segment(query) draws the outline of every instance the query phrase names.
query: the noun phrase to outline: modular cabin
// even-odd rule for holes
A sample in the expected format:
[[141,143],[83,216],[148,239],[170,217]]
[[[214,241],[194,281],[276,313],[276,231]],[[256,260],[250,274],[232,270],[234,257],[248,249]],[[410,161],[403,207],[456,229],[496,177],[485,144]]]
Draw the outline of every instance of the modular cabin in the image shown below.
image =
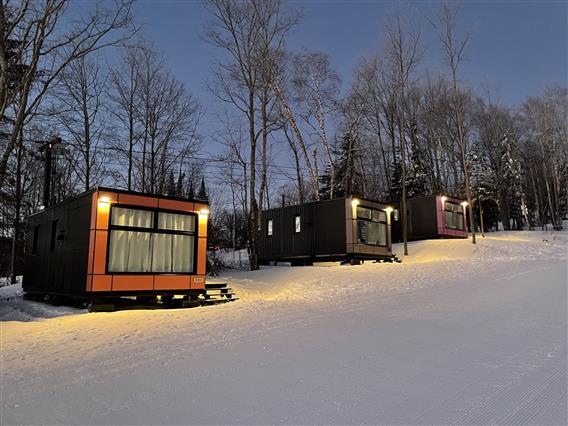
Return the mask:
[[31,215],[28,220],[23,280],[23,291],[29,295],[47,295],[94,299],[126,296],[171,298],[175,295],[194,296],[204,293],[206,266],[206,249],[208,206],[205,202],[100,187]]
[[[407,200],[408,236],[408,240],[418,240],[442,238],[467,238],[468,234],[465,211],[466,202],[457,198],[437,195],[438,196],[431,196],[412,198]],[[394,215],[393,226],[392,230],[394,242],[401,242],[403,239],[402,228],[401,203]]]
[[258,242],[259,261],[265,264],[272,261],[290,262],[294,265],[311,264],[315,261],[334,261],[339,260],[354,261],[370,259],[393,260],[391,240],[390,219],[392,208],[383,203],[361,198],[347,197],[276,208],[262,211]]

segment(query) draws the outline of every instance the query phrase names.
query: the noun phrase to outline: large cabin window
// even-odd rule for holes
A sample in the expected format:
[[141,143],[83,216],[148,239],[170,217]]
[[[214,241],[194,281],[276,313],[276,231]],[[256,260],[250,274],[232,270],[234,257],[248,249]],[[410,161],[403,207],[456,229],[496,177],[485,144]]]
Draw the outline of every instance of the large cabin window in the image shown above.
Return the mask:
[[266,227],[267,232],[267,236],[272,236],[273,234],[273,221],[272,219],[268,219],[266,223],[267,223],[267,229]]
[[183,214],[123,207],[112,207],[109,231],[109,238],[108,269],[109,273],[194,273],[194,264],[196,220],[194,214]]
[[386,212],[380,210],[357,206],[357,242],[370,245],[381,246],[387,246],[387,221]]
[[462,205],[446,201],[444,204],[444,213],[445,227],[451,229],[460,230],[464,230],[464,210]]

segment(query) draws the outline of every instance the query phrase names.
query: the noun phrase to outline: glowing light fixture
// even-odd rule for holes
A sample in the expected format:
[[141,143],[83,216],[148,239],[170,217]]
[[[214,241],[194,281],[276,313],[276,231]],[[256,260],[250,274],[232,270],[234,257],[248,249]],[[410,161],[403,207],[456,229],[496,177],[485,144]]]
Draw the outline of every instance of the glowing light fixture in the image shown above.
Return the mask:
[[357,199],[355,197],[352,201],[352,206],[355,207],[360,204],[358,203],[361,202]]
[[387,213],[391,214],[390,213],[394,211],[393,207],[389,206],[384,209]]
[[469,202],[465,201],[461,203],[461,205],[464,209],[468,204],[468,203]]
[[202,216],[206,216],[210,214],[208,213],[210,213],[208,209],[202,209],[199,211],[199,215]]
[[109,204],[111,201],[110,197],[106,196],[101,196],[103,197],[100,197],[98,201],[99,201],[100,204]]
[[447,197],[446,196],[442,196],[441,199],[442,203],[444,203],[447,199]]

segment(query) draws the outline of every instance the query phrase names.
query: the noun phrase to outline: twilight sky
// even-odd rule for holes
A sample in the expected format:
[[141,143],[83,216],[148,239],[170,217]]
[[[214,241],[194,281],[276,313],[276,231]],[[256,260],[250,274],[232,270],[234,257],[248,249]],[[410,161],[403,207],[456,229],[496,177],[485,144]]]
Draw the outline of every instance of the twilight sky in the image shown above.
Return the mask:
[[[546,86],[554,84],[568,85],[568,5],[567,1],[470,1],[462,2],[459,18],[460,27],[470,32],[470,40],[466,52],[466,59],[459,71],[459,79],[483,96],[490,87],[493,101],[513,106],[518,105],[528,96],[539,95]],[[438,2],[348,1],[297,1],[288,2],[302,11],[302,21],[290,34],[287,49],[297,51],[303,48],[325,52],[331,56],[332,64],[342,79],[344,93],[349,86],[353,69],[361,58],[376,52],[381,47],[384,24],[389,15],[396,11],[401,11],[420,27],[425,54],[417,72],[447,72],[438,37],[426,17],[431,16],[439,7]],[[201,122],[201,132],[208,142],[204,147],[203,155],[214,155],[218,148],[208,137],[213,129],[219,128],[217,113],[223,109],[205,87],[214,59],[222,53],[201,39],[204,26],[209,18],[200,0],[140,0],[135,7],[135,15],[144,25],[144,33],[164,55],[174,73],[203,104],[206,112]],[[284,144],[276,144],[272,156],[284,163],[289,155]],[[207,170],[207,178],[215,176],[217,171],[213,166]]]
[[[497,91],[497,99],[506,104],[518,104],[528,95],[536,95],[549,84],[567,84],[568,2],[563,1],[471,1],[462,3],[460,22],[471,35],[461,73],[461,80],[481,93],[487,85]],[[383,25],[388,15],[395,10],[405,10],[420,27],[426,53],[420,67],[421,72],[445,70],[439,43],[426,17],[436,10],[437,2],[347,1],[312,1],[289,1],[291,6],[299,7],[303,13],[302,22],[291,32],[288,48],[295,51],[304,48],[330,53],[332,62],[344,82],[344,88],[350,82],[352,70],[361,57],[379,50]],[[212,102],[211,96],[204,87],[214,56],[221,54],[201,39],[200,35],[208,17],[200,1],[160,1],[142,0],[136,4],[135,15],[144,25],[144,32],[164,54],[173,71],[206,106]]]

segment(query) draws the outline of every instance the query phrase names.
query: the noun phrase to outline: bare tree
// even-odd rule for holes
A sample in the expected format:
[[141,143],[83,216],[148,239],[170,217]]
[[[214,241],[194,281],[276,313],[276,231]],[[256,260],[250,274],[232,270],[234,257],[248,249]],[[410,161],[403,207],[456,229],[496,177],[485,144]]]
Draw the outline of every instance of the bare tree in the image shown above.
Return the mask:
[[[44,0],[39,2],[24,0],[17,4],[11,4],[4,0],[0,2],[0,117],[4,123],[8,123],[6,132],[10,135],[7,144],[3,146],[0,161],[0,189],[4,184],[7,164],[26,120],[42,101],[47,91],[72,62],[102,48],[117,44],[131,36],[136,31],[132,26],[131,8],[132,0],[118,0],[109,7],[107,3],[97,3],[92,11],[80,14],[71,21],[65,19],[69,4],[68,0]],[[68,29],[63,29],[64,21]]]
[[[270,52],[281,47],[286,33],[297,20],[296,16],[283,9],[282,0],[249,0],[240,2],[229,0],[209,0],[206,4],[206,8],[210,15],[211,19],[205,31],[205,39],[214,46],[222,50],[226,56],[224,60],[218,62],[215,73],[215,81],[211,89],[219,99],[232,105],[246,117],[248,129],[250,167],[249,184],[250,207],[249,217],[250,265],[252,270],[258,269],[257,238],[257,229],[259,221],[259,209],[256,192],[257,145],[259,136],[263,134],[263,147],[266,140],[268,127],[267,107],[269,102],[268,87],[267,83],[270,79],[271,65],[267,62]],[[260,127],[258,123],[258,112],[261,111]],[[263,162],[267,152],[263,148]]]
[[[319,200],[320,196],[317,166],[317,154],[311,157],[303,135],[289,102],[290,95],[288,95],[286,89],[281,81],[282,77],[278,77],[273,80],[273,89],[281,110],[280,115],[283,122],[282,127],[286,138],[289,144],[293,147],[297,143],[303,155],[307,171],[310,179],[311,189],[315,199]],[[288,131],[289,127],[292,131]],[[294,152],[296,148],[292,148]]]
[[451,73],[452,89],[452,106],[455,118],[455,124],[457,128],[457,136],[461,157],[461,161],[469,212],[469,219],[472,236],[472,243],[476,244],[476,237],[473,210],[473,203],[470,186],[470,179],[467,161],[467,145],[464,126],[464,101],[458,87],[458,79],[457,74],[458,68],[464,58],[464,51],[469,38],[468,33],[464,37],[458,38],[455,33],[457,12],[457,8],[451,6],[445,3],[441,6],[441,11],[438,17],[437,27],[440,33],[440,37]]
[[[110,70],[110,78],[108,96],[112,103],[110,111],[115,120],[116,126],[126,142],[127,150],[126,152],[128,164],[127,169],[127,187],[129,191],[133,188],[134,150],[140,138],[138,126],[140,121],[138,103],[138,98],[140,78],[140,70],[142,66],[142,60],[139,46],[134,45],[128,47],[124,50],[118,65]],[[118,151],[123,152],[124,148],[120,146]]]
[[200,141],[198,130],[198,125],[202,115],[201,105],[187,91],[183,83],[176,79],[164,65],[162,58],[148,45],[139,47],[142,53],[142,60],[137,85],[139,89],[137,98],[142,142],[142,155],[140,161],[140,178],[139,185],[143,191],[149,191],[155,193],[163,193],[168,175],[173,166],[197,151]]
[[323,147],[323,151],[327,159],[330,175],[330,198],[334,198],[335,176],[336,170],[334,157],[327,130],[328,117],[339,109],[339,100],[338,102],[340,79],[331,66],[328,55],[318,52],[305,51],[294,56],[291,66],[293,71],[292,78],[292,86],[294,90],[295,100],[298,105],[298,111],[301,118],[317,136]]
[[405,111],[406,93],[412,73],[413,73],[420,59],[421,53],[419,49],[420,32],[411,32],[403,27],[400,16],[395,16],[388,24],[386,30],[386,53],[389,64],[389,74],[396,87],[398,110],[398,132],[400,148],[400,160],[402,171],[401,181],[402,185],[402,220],[404,251],[404,255],[408,255],[408,235],[406,191],[406,151],[407,149],[405,131]]
[[56,123],[62,129],[60,133],[72,149],[71,155],[78,158],[70,163],[79,179],[83,184],[84,190],[89,190],[92,185],[100,182],[104,170],[99,148],[104,143],[107,131],[107,121],[104,115],[102,96],[105,90],[106,78],[101,72],[98,61],[82,57],[69,64],[61,75],[53,91],[52,96],[54,102],[48,109],[50,116],[54,117]]

